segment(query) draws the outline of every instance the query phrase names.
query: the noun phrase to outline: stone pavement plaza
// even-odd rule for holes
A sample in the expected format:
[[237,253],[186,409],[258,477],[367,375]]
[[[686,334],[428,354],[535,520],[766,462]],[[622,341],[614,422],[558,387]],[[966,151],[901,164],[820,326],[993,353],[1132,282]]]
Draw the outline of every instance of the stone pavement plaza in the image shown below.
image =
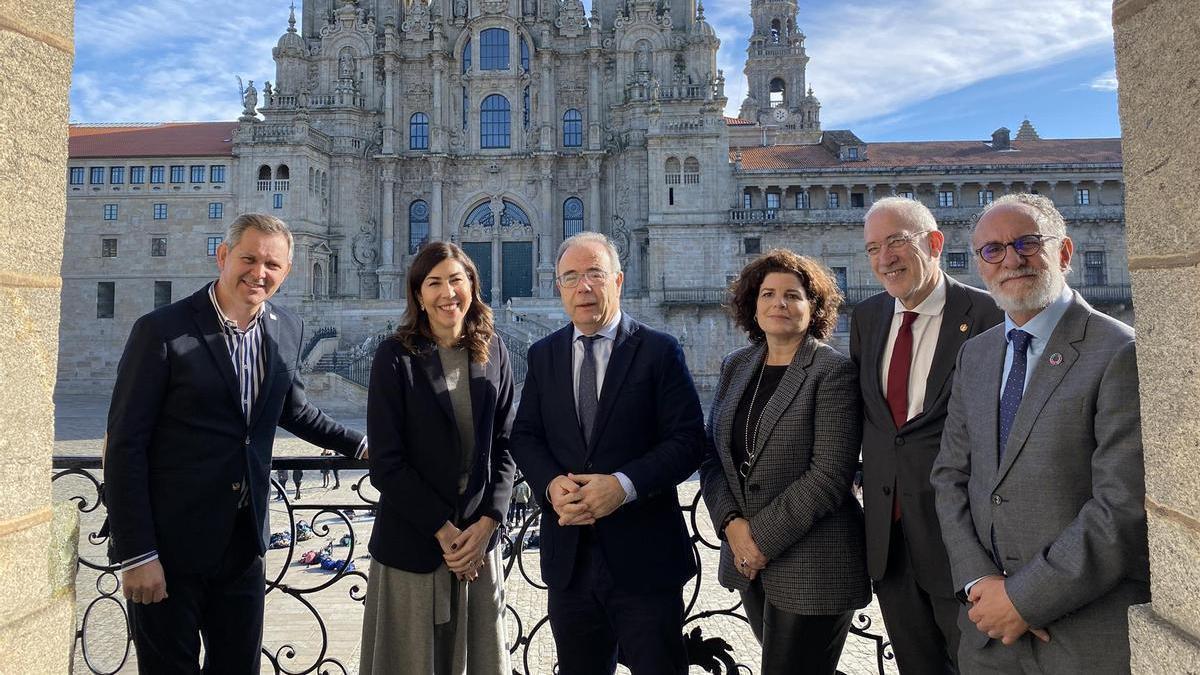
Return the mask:
[[[302,565],[293,560],[282,577],[282,584],[297,590],[293,595],[273,589],[267,594],[264,647],[278,655],[283,672],[307,672],[321,658],[337,659],[349,675],[358,673],[362,605],[359,601],[366,587],[362,577],[352,574],[331,583],[335,574]],[[81,566],[78,578],[78,622],[86,622],[86,654],[96,672],[136,673],[136,656],[131,652],[124,666],[115,671],[124,653],[122,616],[115,601],[100,596],[114,591],[115,578]],[[305,471],[300,501],[292,503],[295,518],[310,521],[315,513],[317,531],[326,535],[296,544],[294,557],[336,541],[349,530],[345,521],[332,509],[323,511],[319,506],[330,505],[348,509],[363,505],[353,488],[364,476],[364,471],[342,471],[341,489],[323,488],[320,471]],[[62,396],[57,398],[55,455],[94,456],[100,453],[108,397]],[[687,630],[700,625],[706,638],[719,637],[730,643],[735,660],[758,672],[759,649],[746,623],[727,616],[714,616],[688,624]],[[545,615],[545,592],[530,584],[514,566],[506,584],[507,601],[519,616],[525,636]],[[701,546],[701,580],[695,604],[689,615],[734,607],[738,597],[715,583],[717,551]],[[850,675],[877,673],[875,642],[850,634],[839,669]],[[552,672],[554,648],[548,625],[540,627],[528,647],[528,673],[539,675]],[[81,513],[80,557],[104,564],[104,546],[90,543],[88,535],[97,531],[103,519],[102,509]],[[365,574],[370,565],[365,546],[370,536],[372,520],[360,507],[352,522],[355,530],[354,565]],[[82,496],[92,505],[95,501],[95,488],[87,479],[70,475],[54,482],[54,499]],[[319,449],[280,430],[274,451],[277,457],[317,456]],[[272,501],[272,532],[289,529],[288,511],[283,501]],[[271,580],[283,570],[287,549],[268,551],[266,572]],[[537,550],[523,552],[521,565],[529,578],[540,585]],[[883,625],[875,603],[860,612],[870,621],[869,633],[883,634]],[[716,542],[702,504],[697,522],[703,538]],[[695,479],[681,486],[681,500],[690,505],[699,485]],[[73,673],[90,673],[78,643]],[[365,430],[362,414],[338,416],[348,425]],[[509,640],[517,636],[517,618],[508,612]],[[685,588],[685,602],[697,591],[695,579]],[[513,665],[520,669],[526,652],[518,648]],[[335,664],[325,664],[319,672],[342,673]],[[345,558],[348,548],[334,547],[334,558]],[[268,659],[264,659],[262,673],[274,672]],[[888,661],[884,672],[895,673],[894,662]],[[289,495],[295,491],[289,475]],[[705,672],[694,666],[691,673]]]

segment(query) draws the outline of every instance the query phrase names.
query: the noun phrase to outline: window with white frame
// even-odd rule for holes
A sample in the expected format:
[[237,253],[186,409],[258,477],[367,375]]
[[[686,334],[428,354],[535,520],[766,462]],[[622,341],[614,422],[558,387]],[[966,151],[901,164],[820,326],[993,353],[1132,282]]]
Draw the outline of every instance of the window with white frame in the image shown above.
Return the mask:
[[994,192],[991,190],[978,190],[978,206],[986,206],[994,202]]
[[103,204],[103,219],[107,221],[112,221],[117,219],[118,215],[118,204]]
[[1090,190],[1085,188],[1080,188],[1076,190],[1076,204],[1081,205],[1090,205]]
[[954,207],[954,191],[938,191],[938,207]]

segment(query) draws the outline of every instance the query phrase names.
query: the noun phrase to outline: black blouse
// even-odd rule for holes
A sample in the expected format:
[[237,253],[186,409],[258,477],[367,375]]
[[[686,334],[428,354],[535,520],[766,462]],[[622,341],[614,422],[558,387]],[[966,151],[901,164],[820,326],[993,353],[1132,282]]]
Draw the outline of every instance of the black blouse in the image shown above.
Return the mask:
[[[734,416],[731,443],[731,454],[734,466],[740,468],[748,458],[749,450],[746,446],[746,430],[750,428],[751,442],[755,442],[753,437],[762,415],[763,409],[778,386],[788,367],[784,365],[766,365],[757,367],[751,378],[751,385],[747,387],[739,403]],[[739,481],[745,480],[738,470]],[[753,407],[750,406],[753,398]]]

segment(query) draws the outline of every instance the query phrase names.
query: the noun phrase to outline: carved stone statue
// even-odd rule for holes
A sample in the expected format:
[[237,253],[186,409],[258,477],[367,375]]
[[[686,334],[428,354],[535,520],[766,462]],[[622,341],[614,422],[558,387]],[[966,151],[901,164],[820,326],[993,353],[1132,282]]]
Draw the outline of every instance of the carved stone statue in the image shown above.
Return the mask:
[[247,83],[243,98],[244,106],[243,115],[252,117],[256,115],[256,109],[258,102],[258,94],[252,80]]
[[469,9],[469,5],[468,0],[454,0],[453,13],[455,18],[464,18],[467,16]]
[[264,84],[263,94],[264,92],[264,102],[265,106],[270,107],[272,104],[273,94],[273,90],[270,81],[266,81]]
[[347,50],[343,50],[339,56],[339,78],[345,79],[353,77],[353,59],[348,49]]

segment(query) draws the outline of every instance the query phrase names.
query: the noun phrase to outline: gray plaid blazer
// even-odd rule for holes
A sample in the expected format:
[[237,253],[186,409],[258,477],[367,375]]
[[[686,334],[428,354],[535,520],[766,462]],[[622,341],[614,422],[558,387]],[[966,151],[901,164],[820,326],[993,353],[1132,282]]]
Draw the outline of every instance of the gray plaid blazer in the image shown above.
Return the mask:
[[[730,452],[733,420],[738,404],[765,355],[765,344],[751,345],[733,352],[724,361],[707,428],[708,446],[701,470],[703,496],[715,527],[719,527],[727,515],[737,510],[750,521],[752,537],[770,562],[760,575],[765,594],[774,607],[797,614],[828,615],[864,607],[872,598],[866,570],[862,509],[850,492],[857,463],[861,434],[860,404],[856,371],[848,357],[809,336],[797,352],[777,388],[763,409],[756,447],[758,453],[742,488]],[[750,583],[737,572],[729,544],[723,542],[717,580],[726,588],[744,590]]]

